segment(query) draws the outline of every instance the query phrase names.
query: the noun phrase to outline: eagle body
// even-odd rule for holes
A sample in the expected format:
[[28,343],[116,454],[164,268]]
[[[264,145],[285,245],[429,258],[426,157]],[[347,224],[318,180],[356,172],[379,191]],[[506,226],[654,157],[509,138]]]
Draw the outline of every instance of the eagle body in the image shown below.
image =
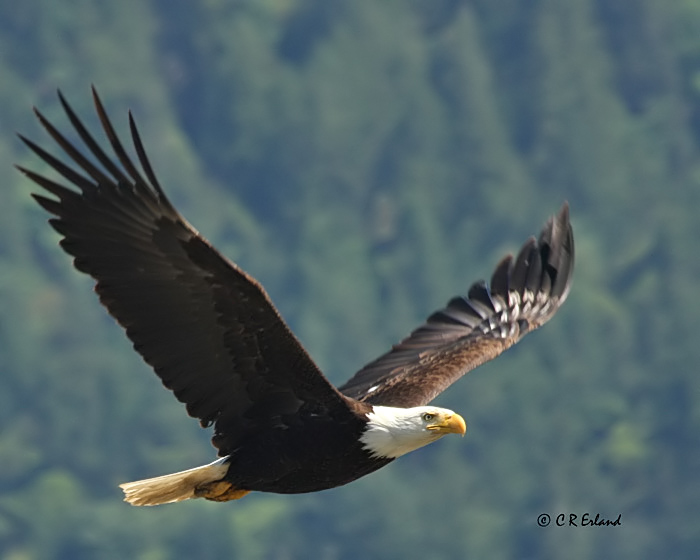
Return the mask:
[[373,472],[393,461],[393,458],[372,457],[359,441],[362,431],[359,421],[352,423],[357,425],[357,430],[322,429],[315,438],[302,437],[289,439],[289,444],[280,449],[278,441],[271,441],[272,445],[265,445],[265,441],[257,442],[228,458],[230,467],[224,479],[235,488],[284,494],[309,493],[333,488],[344,485]]
[[368,424],[362,412],[358,411],[343,418],[334,418],[324,415],[301,415],[287,426],[270,429],[261,437],[256,433],[241,441],[240,446],[227,457],[229,467],[225,480],[231,483],[232,487],[258,491],[280,493],[303,493],[323,490],[347,484],[388,464],[393,458],[373,457],[360,439]]
[[430,405],[433,399],[467,372],[495,357],[550,319],[569,295],[573,271],[574,247],[568,204],[547,220],[538,238],[527,239],[516,256],[506,255],[494,269],[490,283],[476,281],[464,296],[455,297],[386,353],[365,366],[339,388],[330,384],[284,321],[260,283],[222,255],[171,205],[154,172],[130,112],[129,124],[136,160],[132,159],[115,132],[94,88],[93,101],[110,149],[98,143],[59,92],[59,99],[84,149],[80,150],[35,108],[39,121],[70,161],[66,163],[22,135],[21,140],[60,176],[57,181],[23,167],[17,168],[43,189],[32,196],[51,215],[50,224],[61,236],[60,246],[74,259],[74,267],[92,277],[99,300],[122,327],[138,353],[202,427],[213,427],[212,442],[220,458],[206,465],[168,475],[122,484],[126,501],[134,505],[153,505],[200,497],[215,501],[238,499],[249,492],[306,493],[341,486],[381,468],[398,457],[449,434],[465,434],[466,424],[458,413]]

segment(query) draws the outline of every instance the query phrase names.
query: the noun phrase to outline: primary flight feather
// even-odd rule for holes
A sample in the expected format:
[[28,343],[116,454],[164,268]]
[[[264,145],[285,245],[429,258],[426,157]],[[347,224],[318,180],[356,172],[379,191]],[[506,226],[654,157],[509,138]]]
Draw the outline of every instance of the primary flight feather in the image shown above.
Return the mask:
[[286,493],[312,492],[342,485],[374,471],[402,455],[451,433],[465,434],[466,425],[458,413],[428,404],[440,393],[470,370],[493,358],[551,318],[565,300],[570,289],[574,262],[574,244],[567,203],[547,221],[538,238],[528,239],[516,257],[506,256],[495,269],[489,286],[484,281],[473,284],[466,297],[456,297],[391,350],[357,372],[345,385],[336,388],[326,379],[278,313],[261,284],[215,250],[173,207],[157,180],[130,112],[130,131],[140,170],[121,144],[94,89],[92,98],[110,149],[104,151],[59,92],[59,99],[74,129],[92,159],[85,156],[36,109],[38,119],[71,162],[66,164],[24,136],[19,138],[62,177],[58,182],[20,166],[20,170],[47,192],[32,195],[53,217],[49,222],[62,236],[61,247],[74,258],[75,268],[94,277],[99,300],[125,330],[135,349],[203,427],[214,425],[213,443],[220,458],[209,464],[186,471],[122,485],[127,501],[135,505],[153,505],[200,497],[216,501],[236,500],[251,491]]

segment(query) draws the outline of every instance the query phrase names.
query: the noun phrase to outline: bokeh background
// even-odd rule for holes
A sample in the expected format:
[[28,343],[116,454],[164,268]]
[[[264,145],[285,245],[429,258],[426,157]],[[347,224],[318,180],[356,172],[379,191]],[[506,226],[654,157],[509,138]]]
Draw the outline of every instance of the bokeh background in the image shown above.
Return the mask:
[[[132,558],[142,560],[202,558],[353,560],[359,558],[619,559],[696,558],[700,547],[700,254],[700,0],[236,0],[94,2],[87,0],[0,0],[0,556],[7,560]],[[15,130],[50,145],[31,113],[34,104],[63,128],[67,126],[54,91],[59,88],[91,126],[96,125],[88,85],[95,84],[120,132],[127,135],[126,110],[133,110],[161,183],[188,219],[220,249],[264,283],[283,315],[333,382],[340,383],[474,281],[488,276],[503,253],[514,250],[568,199],[577,242],[577,269],[571,298],[551,323],[500,358],[461,380],[436,402],[460,411],[470,424],[466,439],[447,438],[345,488],[302,496],[251,495],[232,504],[193,502],[155,508],[133,508],[123,503],[117,483],[201,465],[214,458],[208,435],[162,387],[91,293],[91,281],[75,272],[13,163],[47,171],[15,137]],[[538,514],[588,513],[622,521],[620,527],[538,527]]]

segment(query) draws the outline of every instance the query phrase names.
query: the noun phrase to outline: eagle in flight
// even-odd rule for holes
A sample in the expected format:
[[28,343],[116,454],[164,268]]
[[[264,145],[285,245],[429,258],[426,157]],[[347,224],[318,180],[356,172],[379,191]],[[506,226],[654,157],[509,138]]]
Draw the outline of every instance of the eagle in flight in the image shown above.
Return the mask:
[[101,147],[60,93],[58,99],[83,146],[80,150],[35,108],[39,121],[68,158],[67,164],[22,135],[23,142],[61,177],[57,181],[20,166],[19,170],[44,190],[32,196],[52,216],[50,223],[61,236],[60,246],[73,258],[75,268],[93,277],[98,298],[125,331],[137,351],[193,417],[214,430],[212,441],[220,457],[212,463],[185,471],[120,485],[132,505],[154,505],[201,497],[215,501],[237,500],[250,492],[305,493],[341,486],[379,469],[400,456],[452,433],[464,435],[467,425],[458,413],[429,404],[435,397],[470,370],[502,353],[531,331],[548,322],[565,300],[571,287],[574,259],[574,243],[567,202],[547,221],[538,237],[526,240],[516,257],[505,256],[495,268],[490,283],[475,282],[464,296],[455,297],[390,350],[358,371],[340,388],[331,384],[306,352],[257,281],[217,251],[170,203],[152,168],[130,112],[130,132],[140,169],[123,147],[94,88],[93,99],[109,148]]

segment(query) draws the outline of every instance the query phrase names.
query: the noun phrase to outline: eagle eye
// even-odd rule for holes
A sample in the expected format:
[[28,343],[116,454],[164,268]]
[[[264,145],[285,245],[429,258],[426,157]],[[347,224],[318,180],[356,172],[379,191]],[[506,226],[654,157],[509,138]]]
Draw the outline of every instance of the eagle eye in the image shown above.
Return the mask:
[[423,420],[427,422],[432,420],[435,418],[435,414],[433,413],[427,412],[422,415]]

